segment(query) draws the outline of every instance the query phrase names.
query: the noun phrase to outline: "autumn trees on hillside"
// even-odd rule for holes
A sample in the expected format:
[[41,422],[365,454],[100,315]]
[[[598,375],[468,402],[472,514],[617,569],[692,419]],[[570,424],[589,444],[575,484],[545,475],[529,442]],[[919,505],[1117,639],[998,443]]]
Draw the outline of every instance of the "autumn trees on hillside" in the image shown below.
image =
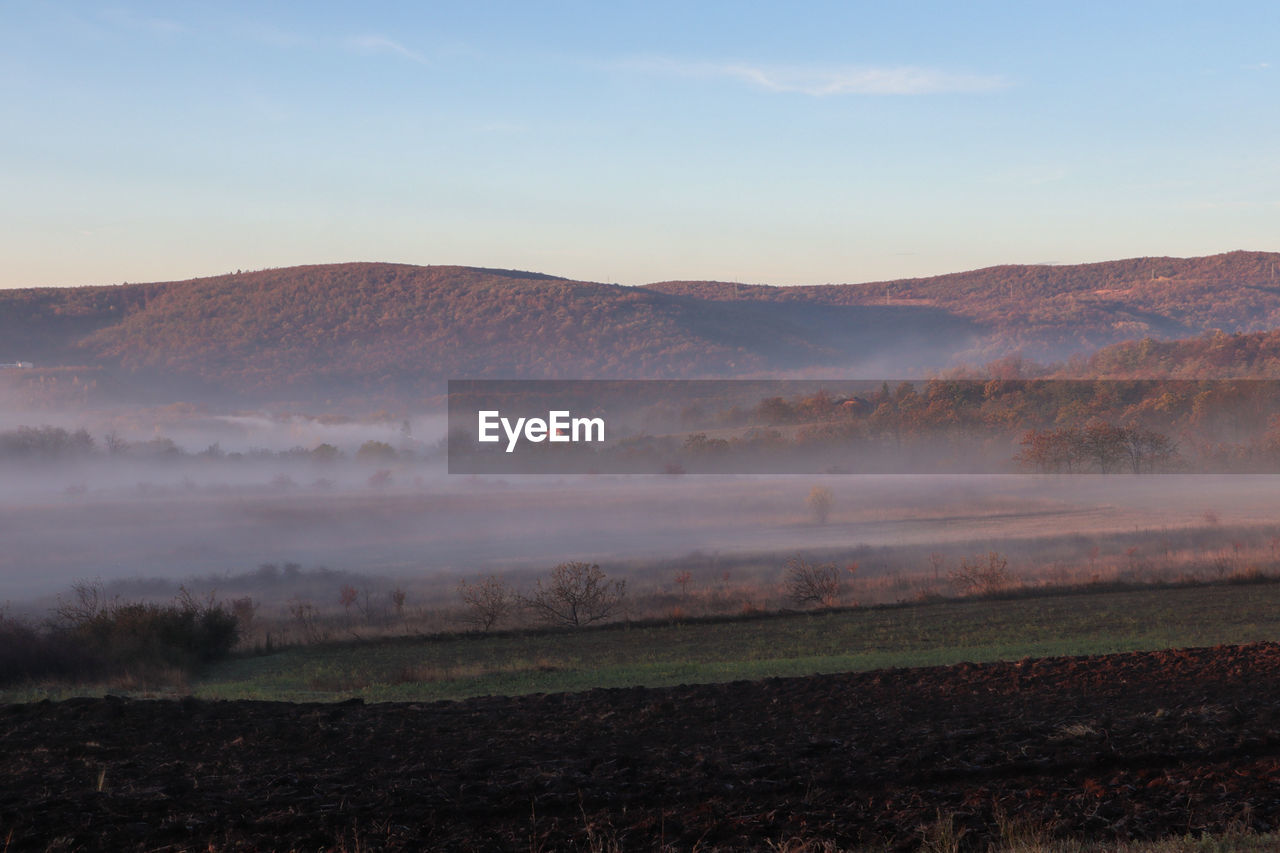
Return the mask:
[[[1183,337],[1214,329],[1265,333],[1280,326],[1280,257],[1276,253],[1239,251],[1199,258],[1138,258],[1079,265],[1007,265],[923,278],[864,283],[786,287],[736,285],[719,282],[669,282],[648,286],[663,292],[710,300],[788,303],[804,301],[829,306],[932,306],[983,323],[1004,352],[1019,351],[1033,358],[1060,358],[1063,353],[1085,351],[1126,340],[1136,342],[1145,337]],[[1208,357],[1201,362],[1205,369],[1177,375],[1220,376],[1237,365]],[[1277,360],[1268,357],[1270,370],[1277,369]]]
[[1095,420],[1083,428],[1071,427],[1028,431],[1021,440],[1022,450],[1018,457],[1019,463],[1043,473],[1077,473],[1086,472],[1109,473],[1126,469],[1136,474],[1167,470],[1178,458],[1176,446],[1168,436],[1144,427],[1125,427]]
[[[1091,375],[1280,375],[1280,291],[1276,290],[1278,254],[1239,252],[1199,259],[1144,258],[1076,266],[1009,266],[906,281],[782,288],[710,282],[673,282],[630,288],[511,271],[390,264],[341,264],[285,268],[184,281],[110,287],[29,289],[0,292],[0,361],[34,361],[41,370],[73,364],[107,370],[109,376],[175,379],[205,393],[254,395],[303,392],[422,393],[449,376],[736,376],[867,362],[896,363],[927,349],[918,366],[942,364],[958,351],[1050,358],[1116,343],[1079,365]],[[1213,334],[1179,343],[1154,340],[1203,333],[1217,328],[1254,334]],[[25,393],[53,394],[26,381]]]
[[1272,469],[1280,460],[1280,382],[1248,380],[1160,380],[990,379],[935,379],[924,382],[881,383],[878,388],[850,383],[791,397],[767,396],[751,408],[740,406],[704,417],[697,425],[718,428],[721,434],[692,432],[682,447],[690,462],[725,467],[744,454],[768,455],[775,460],[813,458],[820,453],[843,453],[842,464],[857,472],[900,463],[926,471],[935,459],[944,470],[977,470],[984,465],[1015,466],[1042,473],[1147,473],[1180,470],[1253,470],[1259,465]]

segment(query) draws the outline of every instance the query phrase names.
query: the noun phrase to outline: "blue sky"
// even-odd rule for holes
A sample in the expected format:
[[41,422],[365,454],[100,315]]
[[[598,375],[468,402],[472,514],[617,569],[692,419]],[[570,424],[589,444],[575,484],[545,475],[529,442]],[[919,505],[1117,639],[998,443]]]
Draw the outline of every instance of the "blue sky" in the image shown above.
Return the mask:
[[896,278],[1008,263],[1072,263],[1145,255],[1200,255],[1235,249],[1280,249],[1280,3],[1220,3],[489,2],[447,3],[67,3],[3,0],[0,4],[0,287],[166,280],[272,266],[357,260],[509,267],[628,285],[681,277],[793,284]]

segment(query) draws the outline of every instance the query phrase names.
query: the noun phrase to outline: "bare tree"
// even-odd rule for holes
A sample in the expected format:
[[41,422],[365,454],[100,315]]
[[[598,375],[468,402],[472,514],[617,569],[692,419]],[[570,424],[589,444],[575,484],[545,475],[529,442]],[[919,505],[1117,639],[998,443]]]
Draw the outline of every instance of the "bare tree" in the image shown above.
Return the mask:
[[540,579],[532,597],[521,599],[523,604],[531,609],[543,620],[551,623],[578,627],[606,619],[619,612],[625,593],[625,580],[609,580],[598,564],[582,562],[568,562],[557,565],[552,571],[549,581],[545,585]]
[[786,587],[791,598],[798,605],[813,603],[826,607],[832,606],[840,595],[841,583],[840,573],[835,563],[814,564],[798,556],[790,559],[786,565]]
[[339,602],[344,608],[347,622],[350,626],[351,618],[351,606],[357,603],[359,596],[358,590],[350,584],[343,584],[340,589],[339,594]]
[[505,583],[493,574],[475,584],[460,580],[458,587],[459,593],[468,610],[465,620],[481,627],[483,631],[488,631],[505,618],[517,602],[517,597]]
[[1125,430],[1123,448],[1132,468],[1133,473],[1152,472],[1162,469],[1177,461],[1179,456],[1177,446],[1168,436],[1145,427],[1134,427]]
[[315,606],[311,603],[298,598],[291,600],[288,606],[289,613],[301,631],[305,642],[314,643],[323,641],[328,638],[328,633],[319,625],[319,615]]
[[119,435],[116,431],[112,430],[105,437],[105,443],[109,454],[113,456],[122,455],[126,454],[129,449],[129,443]]
[[360,596],[356,603],[357,610],[361,613],[367,625],[373,624],[374,611],[372,605],[372,591],[367,584],[362,586],[360,592]]
[[79,580],[72,584],[73,599],[68,601],[59,596],[54,612],[56,617],[62,624],[73,626],[89,623],[118,605],[117,598],[108,598],[101,579],[91,581]]

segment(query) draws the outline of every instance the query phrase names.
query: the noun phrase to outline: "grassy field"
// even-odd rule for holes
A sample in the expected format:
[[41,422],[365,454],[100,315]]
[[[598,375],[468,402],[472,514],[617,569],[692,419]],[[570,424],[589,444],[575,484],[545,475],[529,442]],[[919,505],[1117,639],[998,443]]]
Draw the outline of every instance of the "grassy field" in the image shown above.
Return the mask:
[[[576,691],[600,687],[655,686],[858,670],[1211,645],[1280,639],[1280,583],[1218,585],[1050,595],[999,600],[950,600],[890,607],[773,614],[731,619],[615,625],[585,629],[459,634],[296,646],[265,654],[244,654],[219,664],[182,688],[202,698],[322,701],[361,697],[369,701],[428,701],[481,695]],[[117,685],[113,688],[27,687],[0,692],[0,702],[110,692],[148,692]]]
[[653,686],[870,669],[1210,645],[1280,639],[1280,584],[1253,584],[1074,594],[1003,600],[958,600],[885,608],[785,614],[727,620],[611,626],[592,629],[462,635],[295,647],[267,655],[242,656],[224,663],[189,686],[195,695],[208,698],[323,700],[362,697],[371,701],[451,699],[477,695],[567,691],[638,685]]

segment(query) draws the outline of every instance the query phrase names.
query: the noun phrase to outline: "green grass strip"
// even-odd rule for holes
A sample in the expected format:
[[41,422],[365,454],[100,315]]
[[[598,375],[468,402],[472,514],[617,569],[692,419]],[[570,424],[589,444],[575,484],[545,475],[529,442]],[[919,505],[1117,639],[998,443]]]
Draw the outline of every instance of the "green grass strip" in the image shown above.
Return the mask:
[[[241,655],[218,665],[190,684],[191,693],[203,698],[322,701],[359,697],[372,701],[425,701],[476,696],[588,690],[599,687],[656,686],[874,669],[1213,645],[1280,639],[1280,583],[1163,588],[990,600],[941,601],[893,607],[781,614],[752,618],[604,626],[600,628],[435,636],[294,647],[263,655]],[[0,692],[1,701],[102,693],[103,688],[69,687],[25,688]]]

